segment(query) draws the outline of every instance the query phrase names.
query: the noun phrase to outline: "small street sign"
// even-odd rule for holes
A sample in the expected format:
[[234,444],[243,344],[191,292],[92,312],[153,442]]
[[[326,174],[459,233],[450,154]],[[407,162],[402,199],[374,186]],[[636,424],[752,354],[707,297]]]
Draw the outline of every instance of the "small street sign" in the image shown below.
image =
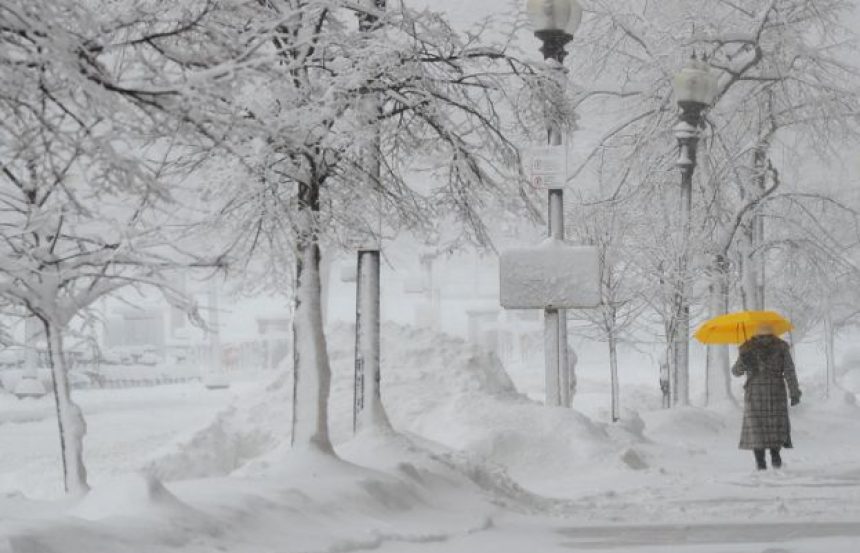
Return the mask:
[[529,150],[527,158],[527,167],[529,179],[532,187],[536,189],[555,189],[564,187],[566,178],[566,148],[562,145],[555,146],[544,146],[534,147]]

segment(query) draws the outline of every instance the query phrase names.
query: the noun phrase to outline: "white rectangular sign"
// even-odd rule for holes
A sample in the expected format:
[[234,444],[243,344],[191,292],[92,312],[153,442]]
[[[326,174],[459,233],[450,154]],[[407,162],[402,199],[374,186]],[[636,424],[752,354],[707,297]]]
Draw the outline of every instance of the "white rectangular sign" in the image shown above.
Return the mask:
[[563,188],[566,180],[566,147],[561,145],[547,146],[534,147],[529,150],[527,158],[527,170],[531,186],[536,189]]
[[552,308],[561,309],[594,308],[601,304],[599,254],[597,248],[589,246],[572,246],[561,241],[549,239],[537,247],[512,249],[502,253],[500,260],[500,301],[502,306],[508,309],[541,309]]

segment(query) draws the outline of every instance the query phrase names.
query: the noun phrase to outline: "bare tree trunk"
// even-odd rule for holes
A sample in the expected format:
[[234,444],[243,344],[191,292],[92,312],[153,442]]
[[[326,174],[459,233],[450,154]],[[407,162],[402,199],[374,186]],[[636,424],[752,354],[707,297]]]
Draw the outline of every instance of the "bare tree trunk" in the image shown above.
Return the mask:
[[742,301],[744,310],[759,310],[760,302],[758,295],[759,289],[756,262],[754,258],[755,244],[755,222],[750,222],[744,229],[741,251],[742,262],[741,267],[741,283]]
[[222,356],[220,334],[219,292],[217,283],[211,279],[208,285],[210,317],[210,322],[211,330],[209,334],[209,352],[210,356],[209,365],[209,373],[221,376],[223,373]]
[[323,327],[327,324],[330,304],[329,298],[330,298],[331,275],[333,262],[331,255],[328,255],[321,259],[320,273],[321,287],[321,312]]
[[89,491],[86,469],[83,460],[83,441],[87,428],[80,408],[72,401],[63,351],[62,328],[48,321],[44,321],[49,353],[49,359],[53,380],[53,389],[57,414],[63,470],[65,492],[75,495],[81,495]]
[[[746,239],[746,248],[743,269],[743,283],[745,300],[745,309],[763,311],[765,307],[765,255],[763,246],[764,242],[764,218],[759,206],[755,211],[744,235]],[[755,173],[753,178],[757,194],[761,195],[765,194],[766,184],[767,159],[766,150],[767,145],[760,145],[755,151],[753,161],[753,168]]]
[[615,330],[613,328],[608,334],[608,341],[610,365],[611,387],[611,418],[612,422],[617,422],[620,418],[620,397],[618,373],[617,348],[617,342]]
[[322,320],[321,298],[320,263],[321,256],[313,214],[319,210],[319,184],[301,184],[299,194],[299,212],[296,223],[298,227],[295,302],[293,321],[294,380],[292,433],[291,440],[294,447],[311,447],[326,453],[333,453],[328,431],[328,403],[331,375]]
[[827,311],[824,318],[825,342],[826,368],[826,377],[825,398],[831,398],[837,387],[836,379],[835,356],[835,333],[831,309],[827,305]]
[[659,369],[660,373],[659,378],[659,382],[661,390],[662,398],[661,406],[666,409],[671,408],[671,382],[670,377],[671,373],[669,360],[672,356],[668,351],[659,362]]
[[[754,242],[753,244],[755,253],[757,285],[756,292],[756,309],[762,311],[766,308],[766,257],[764,245],[765,241],[765,220],[762,213],[758,213],[755,218],[754,223]],[[762,194],[764,191],[764,183],[762,183]]]

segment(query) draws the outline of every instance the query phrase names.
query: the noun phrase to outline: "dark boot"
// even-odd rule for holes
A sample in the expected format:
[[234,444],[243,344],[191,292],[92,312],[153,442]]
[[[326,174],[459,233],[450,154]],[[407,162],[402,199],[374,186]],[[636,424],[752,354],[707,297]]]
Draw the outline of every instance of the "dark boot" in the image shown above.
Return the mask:
[[782,467],[782,460],[780,454],[780,448],[773,448],[769,451],[771,451],[771,464],[774,469],[778,469]]
[[754,449],[753,452],[754,452],[757,468],[759,470],[766,470],[767,468],[765,453],[765,449]]

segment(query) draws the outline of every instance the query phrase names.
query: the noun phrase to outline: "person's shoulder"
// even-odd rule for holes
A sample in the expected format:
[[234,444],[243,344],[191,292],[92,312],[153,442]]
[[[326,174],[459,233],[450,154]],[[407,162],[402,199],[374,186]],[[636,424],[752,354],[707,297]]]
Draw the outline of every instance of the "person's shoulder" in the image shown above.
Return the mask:
[[774,336],[773,339],[773,344],[780,349],[786,351],[790,351],[790,347],[789,343],[782,339],[778,337]]
[[740,346],[739,351],[743,353],[743,352],[755,349],[758,350],[767,350],[776,348],[782,350],[789,350],[790,348],[789,344],[777,336],[769,335],[762,336],[755,336]]

